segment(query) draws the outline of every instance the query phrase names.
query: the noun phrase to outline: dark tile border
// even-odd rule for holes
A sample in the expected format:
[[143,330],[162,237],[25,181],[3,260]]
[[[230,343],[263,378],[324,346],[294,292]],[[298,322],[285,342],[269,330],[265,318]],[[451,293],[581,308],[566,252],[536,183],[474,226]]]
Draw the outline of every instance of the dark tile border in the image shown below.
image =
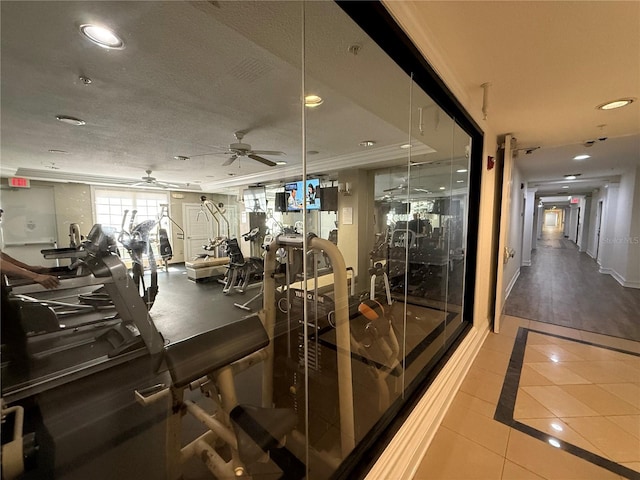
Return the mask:
[[640,480],[640,473],[586,450],[566,442],[518,421],[513,418],[516,399],[529,332],[550,336],[636,356],[640,356],[639,354],[612,347],[541,331],[520,327],[517,334],[494,417],[495,420],[541,441],[547,443],[550,439],[554,439],[560,444],[558,448],[574,455],[623,477],[633,480]]

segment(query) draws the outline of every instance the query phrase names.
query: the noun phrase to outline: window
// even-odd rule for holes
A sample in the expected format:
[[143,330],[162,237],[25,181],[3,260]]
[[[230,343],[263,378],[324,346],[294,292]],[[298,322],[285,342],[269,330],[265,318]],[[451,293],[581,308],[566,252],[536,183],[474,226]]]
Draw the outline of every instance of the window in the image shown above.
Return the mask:
[[[169,201],[167,192],[153,192],[133,190],[94,188],[93,193],[95,209],[94,214],[94,223],[114,228],[119,234],[122,230],[129,231],[133,213],[135,210],[134,225],[146,220],[157,220],[160,216],[162,209],[162,205],[167,205]],[[126,261],[130,259],[127,252],[121,249],[121,253]],[[155,231],[152,231],[152,248],[155,244]]]

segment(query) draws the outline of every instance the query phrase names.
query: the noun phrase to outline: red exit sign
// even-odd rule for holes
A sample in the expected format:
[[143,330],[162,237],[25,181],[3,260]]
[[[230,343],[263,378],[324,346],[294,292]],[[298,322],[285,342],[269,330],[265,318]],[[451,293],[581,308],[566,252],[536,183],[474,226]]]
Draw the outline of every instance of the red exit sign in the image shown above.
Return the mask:
[[576,204],[580,203],[580,199],[578,198],[572,197],[570,201],[571,204]]
[[9,180],[9,186],[17,188],[30,188],[30,180],[26,178],[18,177],[10,177]]

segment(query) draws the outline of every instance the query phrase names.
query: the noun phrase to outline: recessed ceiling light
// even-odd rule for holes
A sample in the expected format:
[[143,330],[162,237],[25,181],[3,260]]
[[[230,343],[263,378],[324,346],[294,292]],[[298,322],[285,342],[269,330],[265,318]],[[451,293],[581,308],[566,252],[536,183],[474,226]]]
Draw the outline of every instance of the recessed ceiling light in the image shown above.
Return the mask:
[[457,180],[456,183],[464,183],[464,180]]
[[313,95],[309,95],[305,96],[305,106],[310,108],[314,108],[320,106],[323,102],[324,101],[320,96],[311,94]]
[[55,149],[49,149],[48,152],[54,154],[68,154],[68,152],[63,150]]
[[463,168],[461,169],[456,170],[456,173],[464,173],[468,172],[468,169]]
[[288,163],[285,161],[280,160],[275,162],[277,166],[278,165],[285,165]]
[[602,110],[610,110],[620,108],[628,105],[634,102],[636,100],[633,98],[622,98],[616,100],[605,103],[597,106],[596,108]]
[[443,186],[442,186],[438,188],[441,190],[445,190],[447,188]]
[[178,155],[173,157],[175,160],[184,161],[191,159],[189,158],[191,157],[180,155]]
[[64,115],[58,115],[57,114],[56,119],[61,122],[76,126],[81,126],[86,124],[87,123],[83,120],[79,119],[78,118]]
[[375,145],[376,143],[375,141],[371,140],[366,140],[361,142],[360,141],[359,145],[365,147],[370,147]]
[[104,48],[111,49],[124,49],[124,42],[112,31],[106,27],[90,24],[85,24],[80,26],[81,33],[94,43]]
[[575,174],[570,174],[564,175],[564,178],[568,180],[573,180],[577,178],[577,177],[581,175],[582,174],[579,173]]
[[410,144],[404,144],[399,147],[402,149],[408,149],[412,147],[412,145]]
[[584,160],[591,157],[589,156],[591,155],[584,154],[580,154],[582,155],[578,155],[573,158],[575,160]]
[[565,185],[561,187],[564,189],[568,189],[570,187],[566,185]]

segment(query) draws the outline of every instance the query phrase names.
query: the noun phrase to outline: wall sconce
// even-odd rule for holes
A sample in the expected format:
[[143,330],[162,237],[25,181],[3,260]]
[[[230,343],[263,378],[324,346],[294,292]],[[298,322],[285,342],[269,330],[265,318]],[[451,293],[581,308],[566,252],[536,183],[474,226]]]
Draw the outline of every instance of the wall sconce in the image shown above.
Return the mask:
[[347,182],[343,183],[339,183],[338,186],[338,192],[343,194],[345,196],[350,196],[351,194],[351,184],[350,182]]

